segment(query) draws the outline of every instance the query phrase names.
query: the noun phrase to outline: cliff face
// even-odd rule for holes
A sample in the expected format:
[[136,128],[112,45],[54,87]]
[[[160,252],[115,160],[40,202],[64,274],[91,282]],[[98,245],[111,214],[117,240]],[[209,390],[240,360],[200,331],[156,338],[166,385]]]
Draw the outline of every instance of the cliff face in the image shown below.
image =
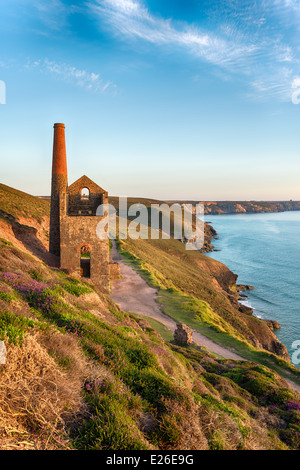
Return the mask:
[[[286,347],[281,343],[265,322],[254,317],[251,309],[247,310],[239,303],[239,293],[236,285],[237,275],[232,272],[223,264],[198,252],[190,252],[186,250],[184,244],[176,240],[133,240],[129,239],[121,243],[124,249],[140,260],[141,265],[147,266],[146,270],[149,275],[157,277],[164,286],[173,286],[182,296],[182,304],[179,308],[175,300],[174,317],[177,321],[178,310],[182,310],[182,315],[184,316],[198,319],[200,328],[206,325],[220,331],[220,336],[224,330],[231,336],[250,343],[255,347],[278,355],[287,361],[290,361]],[[169,308],[166,314],[170,315]],[[185,299],[187,295],[189,300]]]
[[204,243],[203,248],[201,251],[204,253],[206,253],[214,250],[214,247],[212,243],[213,239],[218,235],[216,231],[210,224],[206,223],[204,225]]
[[[281,357],[290,363],[290,358],[286,346],[282,344],[274,333],[274,321],[267,321],[256,318],[253,314],[253,309],[243,305],[239,301],[240,299],[239,290],[236,284],[238,276],[230,271],[224,264],[217,271],[214,267],[212,271],[213,275],[217,280],[231,304],[237,315],[245,324],[249,330],[249,334],[247,336],[255,347],[264,349]],[[246,290],[249,286],[245,286]]]
[[[205,215],[239,214],[248,213],[266,213],[290,211],[300,211],[300,201],[238,201],[168,201],[173,203],[176,202],[180,204],[198,204],[196,203],[204,204],[204,211]],[[195,207],[193,210],[195,211]]]
[[[191,295],[207,303],[213,311],[229,325],[228,330],[232,328],[248,341],[258,348],[262,348],[280,356],[288,361],[289,357],[286,348],[281,344],[272,330],[266,323],[253,317],[252,310],[242,306],[238,303],[239,295],[236,285],[237,275],[233,273],[224,265],[198,252],[188,252],[183,244],[175,240],[129,240],[128,247],[141,258],[146,261],[169,281],[184,293]],[[49,203],[25,194],[2,185],[0,195],[0,216],[0,236],[12,242],[18,247],[51,265],[55,265],[55,260],[48,252],[47,224],[49,223]],[[211,225],[205,223],[205,241],[203,252],[212,251],[212,240],[217,234]],[[148,203],[159,201],[149,200]],[[227,205],[227,211],[232,206]]]
[[[231,450],[284,450],[300,448],[300,397],[277,373],[283,361],[272,355],[269,363],[276,371],[266,367],[266,356],[262,356],[265,365],[258,365],[252,356],[249,361],[223,360],[194,345],[182,346],[165,337],[163,325],[120,310],[110,297],[96,291],[93,286],[55,267],[46,256],[47,246],[46,225],[49,220],[47,212],[36,222],[30,209],[27,216],[16,206],[13,214],[1,205],[6,215],[0,220],[0,340],[6,343],[6,364],[0,365],[0,440],[2,449],[73,450]],[[215,334],[220,331],[233,346],[237,345],[236,338],[243,338],[259,347],[271,348],[271,330],[249,314],[238,310],[236,276],[225,266],[198,252],[188,253],[178,240],[135,241],[129,240],[126,246],[131,252],[130,263],[136,262],[139,272],[146,271],[148,280],[159,284],[160,294],[169,315],[177,314]],[[292,367],[285,363],[290,378],[295,380],[298,376]],[[278,342],[272,347],[284,358]]]
[[238,276],[231,271],[224,264],[216,262],[209,265],[209,271],[218,282],[221,288],[223,293],[228,299],[236,313],[236,314],[245,324],[249,330],[249,332],[247,336],[255,347],[264,349],[277,355],[290,363],[290,358],[286,346],[282,344],[274,333],[274,329],[280,328],[280,325],[276,322],[259,319],[253,315],[253,309],[242,304],[238,301],[241,299],[240,292],[245,293],[248,289],[254,289],[250,286],[240,286],[236,284]]
[[245,202],[205,202],[205,213],[213,215],[227,214],[250,213],[270,213],[274,212],[295,211],[300,210],[300,202],[296,201],[270,202],[247,201]]

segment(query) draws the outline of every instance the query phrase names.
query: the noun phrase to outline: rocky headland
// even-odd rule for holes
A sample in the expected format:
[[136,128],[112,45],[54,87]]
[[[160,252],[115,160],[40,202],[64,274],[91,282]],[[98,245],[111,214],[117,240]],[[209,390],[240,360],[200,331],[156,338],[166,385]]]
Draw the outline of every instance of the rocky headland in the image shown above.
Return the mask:
[[168,201],[169,203],[192,204],[194,212],[197,203],[204,205],[204,215],[210,215],[235,214],[266,213],[270,213],[290,211],[300,211],[300,201],[187,201],[180,200],[176,201]]

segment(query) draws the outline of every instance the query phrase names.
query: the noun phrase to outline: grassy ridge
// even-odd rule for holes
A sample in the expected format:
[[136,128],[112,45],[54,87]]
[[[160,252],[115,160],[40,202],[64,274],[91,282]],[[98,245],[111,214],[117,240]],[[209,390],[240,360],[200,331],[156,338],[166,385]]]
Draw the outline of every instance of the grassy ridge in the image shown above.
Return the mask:
[[34,219],[40,223],[45,216],[49,216],[50,212],[50,202],[36,197],[2,184],[0,184],[0,215],[2,212],[2,216],[8,214],[17,220],[21,217],[23,218]]
[[[169,248],[169,242],[165,245],[164,241],[143,241],[123,240],[118,242],[118,249],[125,258],[144,278],[151,286],[158,289],[158,300],[164,313],[179,322],[183,322],[224,347],[235,352],[248,360],[268,366],[284,377],[293,379],[296,383],[300,384],[300,371],[290,364],[277,356],[264,350],[255,348],[247,338],[247,327],[240,328],[240,323],[235,319],[231,323],[232,314],[221,315],[222,308],[228,306],[220,294],[220,301],[215,290],[211,291],[212,297],[210,297],[209,278],[206,273],[193,271],[189,255],[180,256],[182,248],[174,239],[174,248],[179,250],[174,262],[173,250]],[[203,255],[194,253],[191,257],[198,256],[202,259]],[[171,259],[166,254],[166,250],[171,253]],[[198,283],[196,276],[200,277]]]
[[155,330],[167,333],[162,325],[119,310],[107,296],[97,294],[92,287],[58,269],[50,269],[3,240],[0,249],[0,337],[7,345],[7,364],[0,367],[0,415],[2,426],[0,430],[2,449],[23,446],[36,449],[89,449],[106,450],[163,449],[167,450],[184,449],[295,449],[299,447],[300,417],[298,395],[286,389],[278,376],[266,368],[249,363],[215,359],[207,352],[194,347],[185,348],[166,341]]
[[[165,450],[188,449],[234,450],[239,449],[300,449],[300,399],[274,371],[277,367],[284,368],[285,364],[271,355],[253,349],[254,358],[262,359],[264,355],[274,361],[273,370],[255,363],[220,359],[194,346],[182,347],[173,343],[169,332],[159,322],[123,312],[105,295],[96,292],[92,286],[64,271],[49,267],[18,249],[10,242],[0,239],[0,339],[5,341],[7,352],[6,365],[0,365],[0,439],[2,449],[86,449],[109,450],[160,449]],[[162,305],[169,315],[192,322],[217,339],[251,352],[245,336],[247,329],[234,314],[230,303],[219,288],[233,282],[229,271],[200,254],[187,254],[183,245],[175,240],[168,241],[158,240],[152,243],[133,242],[122,247],[129,260],[150,283],[160,289]],[[48,212],[42,200],[28,195],[24,209],[21,203],[22,193],[17,192],[15,203],[13,193],[3,189],[12,196],[2,202],[2,210],[15,218],[24,216],[38,219]]]

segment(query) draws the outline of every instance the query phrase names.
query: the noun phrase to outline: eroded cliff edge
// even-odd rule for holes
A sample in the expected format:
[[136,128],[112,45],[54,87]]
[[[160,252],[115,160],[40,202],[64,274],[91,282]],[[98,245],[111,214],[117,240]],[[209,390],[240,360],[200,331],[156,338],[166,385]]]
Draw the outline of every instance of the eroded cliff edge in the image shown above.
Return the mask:
[[[188,252],[185,248],[183,243],[174,240],[128,240],[128,249],[151,267],[155,271],[157,276],[165,279],[164,283],[172,285],[185,296],[189,295],[192,299],[201,302],[201,309],[204,304],[209,306],[211,317],[209,321],[224,324],[229,336],[235,332],[257,348],[261,348],[273,353],[289,361],[288,353],[284,345],[282,345],[268,324],[254,316],[252,311],[246,310],[239,302],[239,294],[237,284],[237,276],[224,265],[210,258],[199,252]],[[2,185],[0,203],[0,236],[11,242],[22,250],[47,263],[54,265],[53,259],[48,259],[48,236],[46,226],[49,221],[49,202],[42,200]],[[204,251],[211,251],[212,247],[212,240],[217,235],[212,226],[206,223],[205,232],[205,244]],[[199,310],[199,316],[207,313]],[[183,306],[184,313],[188,305]]]

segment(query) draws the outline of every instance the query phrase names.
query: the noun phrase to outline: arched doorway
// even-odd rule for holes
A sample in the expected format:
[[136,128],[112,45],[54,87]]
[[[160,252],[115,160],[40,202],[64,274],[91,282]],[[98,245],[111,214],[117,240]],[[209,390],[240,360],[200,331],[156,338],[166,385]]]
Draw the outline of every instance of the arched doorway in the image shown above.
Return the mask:
[[91,274],[91,250],[89,246],[90,245],[82,245],[80,249],[80,266],[81,276],[86,278],[90,278]]

